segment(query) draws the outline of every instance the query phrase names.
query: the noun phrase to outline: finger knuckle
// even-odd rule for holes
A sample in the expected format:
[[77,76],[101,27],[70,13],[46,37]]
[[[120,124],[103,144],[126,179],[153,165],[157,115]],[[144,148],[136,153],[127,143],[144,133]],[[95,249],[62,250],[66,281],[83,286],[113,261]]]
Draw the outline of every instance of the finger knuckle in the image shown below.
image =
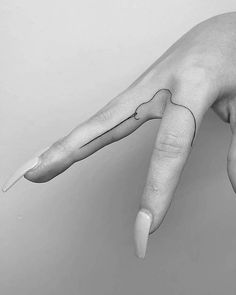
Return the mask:
[[202,85],[200,86],[207,85],[209,81],[210,83],[211,72],[211,68],[205,65],[207,64],[204,60],[202,56],[199,56],[199,54],[191,54],[184,59],[180,67],[178,68],[177,73],[178,78],[182,81],[186,83],[186,81],[192,85]]
[[93,116],[92,115],[91,120],[94,120],[98,122],[98,123],[102,123],[107,121],[111,119],[113,117],[114,113],[113,106],[112,108],[111,103],[110,103],[104,107],[100,110]]
[[180,77],[182,81],[186,82],[187,81],[191,83],[192,84],[198,85],[202,85],[206,84],[209,78],[209,76],[207,71],[204,67],[193,65],[192,66],[185,68],[182,69],[180,73]]
[[112,112],[109,110],[102,110],[98,112],[96,116],[96,118],[100,123],[100,121],[103,122],[109,120],[112,116]]
[[169,133],[159,137],[154,147],[154,150],[158,158],[175,158],[180,157],[187,153],[189,144],[186,140],[182,137],[173,133]]
[[68,146],[65,141],[64,138],[62,138],[58,140],[52,145],[52,148],[56,150],[56,151],[61,153],[65,153],[69,152],[68,147]]
[[157,195],[160,194],[160,187],[156,181],[147,181],[146,185],[146,189],[148,192],[152,192],[155,197]]

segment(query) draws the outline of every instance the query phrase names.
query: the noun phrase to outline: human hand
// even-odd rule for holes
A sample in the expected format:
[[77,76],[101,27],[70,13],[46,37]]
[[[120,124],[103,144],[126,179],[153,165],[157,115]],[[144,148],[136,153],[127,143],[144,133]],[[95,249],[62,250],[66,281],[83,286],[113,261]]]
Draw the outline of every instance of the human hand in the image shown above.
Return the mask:
[[34,182],[45,182],[50,180],[67,169],[74,163],[89,156],[101,148],[130,134],[145,122],[152,119],[162,119],[155,143],[140,208],[135,224],[135,241],[138,256],[144,258],[149,234],[155,231],[161,223],[169,207],[170,203],[179,181],[184,166],[189,155],[201,122],[208,108],[212,107],[223,121],[230,123],[232,134],[232,139],[229,150],[227,164],[228,174],[234,190],[236,191],[236,38],[236,13],[230,13],[214,17],[201,23],[193,28],[173,45],[147,70],[131,85],[124,91],[114,98],[103,108],[85,122],[79,125],[63,138],[53,144],[37,157],[31,160],[18,170],[14,174],[3,187],[3,191],[7,191],[15,182],[23,176],[27,179]]

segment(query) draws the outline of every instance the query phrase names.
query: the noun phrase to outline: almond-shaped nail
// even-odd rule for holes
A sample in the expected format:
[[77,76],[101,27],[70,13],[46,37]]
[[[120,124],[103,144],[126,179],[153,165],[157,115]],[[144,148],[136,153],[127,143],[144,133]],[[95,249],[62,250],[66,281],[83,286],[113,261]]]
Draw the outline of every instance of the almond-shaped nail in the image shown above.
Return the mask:
[[49,147],[45,148],[36,154],[38,154],[39,155],[31,159],[14,172],[12,176],[8,179],[4,185],[3,184],[2,191],[4,192],[8,191],[12,186],[22,178],[25,174],[27,172],[34,168],[35,168],[40,165],[40,158],[39,156],[47,150],[48,150]]
[[141,209],[138,213],[136,218],[135,225],[134,235],[135,241],[136,251],[136,255],[140,258],[144,258],[146,253],[147,245],[150,229],[152,222],[152,214],[147,210],[145,210]]

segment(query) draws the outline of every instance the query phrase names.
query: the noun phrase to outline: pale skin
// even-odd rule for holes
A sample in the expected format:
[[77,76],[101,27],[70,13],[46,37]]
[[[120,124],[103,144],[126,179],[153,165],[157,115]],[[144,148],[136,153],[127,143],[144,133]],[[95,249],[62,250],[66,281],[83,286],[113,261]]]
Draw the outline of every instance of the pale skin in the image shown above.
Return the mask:
[[34,168],[24,172],[25,179],[35,182],[44,182],[48,181],[64,171],[74,163],[87,157],[101,148],[130,134],[148,120],[154,119],[161,120],[154,146],[145,187],[135,225],[135,240],[138,257],[145,257],[148,235],[156,230],[160,225],[168,209],[180,179],[181,174],[195,142],[200,125],[207,110],[212,107],[222,120],[229,123],[232,133],[232,137],[227,160],[227,171],[233,188],[236,193],[236,11],[211,18],[199,24],[193,28],[175,43],[149,68],[125,90],[118,95],[94,115],[55,143],[39,157],[41,162]]

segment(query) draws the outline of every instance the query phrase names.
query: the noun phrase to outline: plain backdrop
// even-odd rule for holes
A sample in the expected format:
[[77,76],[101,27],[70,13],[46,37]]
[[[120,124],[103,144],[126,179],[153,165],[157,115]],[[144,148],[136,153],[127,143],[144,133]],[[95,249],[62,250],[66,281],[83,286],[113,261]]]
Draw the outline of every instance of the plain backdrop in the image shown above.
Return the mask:
[[[158,231],[151,235],[145,260],[140,260],[134,255],[133,227],[147,173],[152,148],[159,123],[155,121],[149,122],[129,137],[98,152],[87,159],[76,164],[60,176],[45,184],[36,184],[23,180],[7,193],[0,193],[0,295],[106,295],[114,294],[209,295],[236,295],[236,198],[226,174],[226,159],[230,136],[229,126],[223,122],[210,110],[206,115],[168,214]],[[145,1],[137,0],[85,0],[43,0],[39,1],[25,0],[0,0],[0,133],[1,137],[0,154],[0,183],[2,184],[11,173],[40,149],[54,142],[95,112],[132,82],[174,42],[193,26],[201,21],[214,15],[234,10],[236,6],[235,0],[149,0]]]

